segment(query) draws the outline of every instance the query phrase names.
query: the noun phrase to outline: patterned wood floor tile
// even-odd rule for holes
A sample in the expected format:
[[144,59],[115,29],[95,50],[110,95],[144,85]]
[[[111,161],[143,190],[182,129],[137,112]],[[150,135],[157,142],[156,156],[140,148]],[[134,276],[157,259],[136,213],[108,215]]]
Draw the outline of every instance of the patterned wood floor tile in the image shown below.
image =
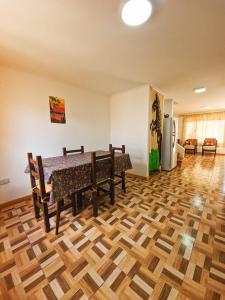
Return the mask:
[[144,179],[128,176],[126,196],[118,188],[116,192],[116,205],[110,206],[108,198],[102,197],[99,218],[93,218],[91,206],[88,205],[88,195],[86,209],[73,218],[71,211],[64,212],[60,228],[60,233],[57,237],[54,232],[55,220],[51,219],[52,231],[46,235],[43,229],[43,218],[35,219],[31,201],[25,201],[4,209],[0,212],[0,299],[64,300],[89,299],[112,299],[195,300],[201,299],[212,300],[225,299],[225,163],[225,157],[208,155],[203,157],[188,155],[182,167],[169,172],[163,172],[152,175],[149,179]]

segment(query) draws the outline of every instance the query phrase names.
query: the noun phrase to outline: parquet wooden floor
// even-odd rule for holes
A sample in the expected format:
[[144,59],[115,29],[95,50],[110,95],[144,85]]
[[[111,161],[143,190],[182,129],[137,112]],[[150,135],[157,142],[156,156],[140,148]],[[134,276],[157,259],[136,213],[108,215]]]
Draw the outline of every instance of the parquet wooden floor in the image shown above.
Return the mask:
[[74,218],[69,210],[65,213],[60,228],[61,233],[56,237],[54,229],[46,236],[43,229],[43,220],[35,221],[31,202],[23,202],[12,207],[5,208],[0,215],[0,299],[74,299],[112,299],[158,299],[162,300],[189,299],[193,300],[202,299],[225,299],[225,156],[203,156],[188,156],[182,167],[168,173],[156,174],[148,179],[128,177],[126,196],[117,191],[116,204],[112,207],[107,203],[101,207],[99,217],[94,220],[90,206]]

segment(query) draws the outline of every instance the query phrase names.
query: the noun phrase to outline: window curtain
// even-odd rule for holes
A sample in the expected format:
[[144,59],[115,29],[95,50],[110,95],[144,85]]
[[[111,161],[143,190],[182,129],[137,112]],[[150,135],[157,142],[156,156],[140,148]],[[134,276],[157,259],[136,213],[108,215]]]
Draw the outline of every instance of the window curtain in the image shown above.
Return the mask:
[[198,114],[188,115],[184,115],[183,118],[183,134],[182,136],[183,142],[187,139],[197,139],[199,146],[203,144],[205,138],[216,138],[218,143],[218,146],[223,147],[225,147],[225,112],[216,112],[214,113]]

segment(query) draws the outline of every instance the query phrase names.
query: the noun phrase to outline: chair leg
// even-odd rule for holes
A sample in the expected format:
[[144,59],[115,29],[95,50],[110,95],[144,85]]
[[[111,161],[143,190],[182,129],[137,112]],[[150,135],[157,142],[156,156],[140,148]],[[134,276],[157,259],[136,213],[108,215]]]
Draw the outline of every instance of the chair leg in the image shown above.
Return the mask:
[[93,212],[94,217],[97,217],[98,215],[98,204],[97,191],[95,190],[93,191],[92,192],[92,198]]
[[40,209],[37,205],[38,200],[38,196],[37,193],[33,192],[32,194],[33,202],[35,217],[36,219],[40,218]]
[[110,193],[111,205],[114,205],[115,201],[115,197],[114,186],[115,188],[114,182],[115,181],[111,180],[110,187]]
[[60,220],[60,215],[61,211],[62,201],[58,201],[57,204],[56,219],[56,235],[58,235]]
[[50,225],[49,218],[48,207],[47,203],[43,203],[43,211],[44,217],[45,231],[46,233],[50,231]]
[[124,192],[125,193],[126,193],[126,189],[125,178],[125,172],[121,172],[122,180],[122,189]]

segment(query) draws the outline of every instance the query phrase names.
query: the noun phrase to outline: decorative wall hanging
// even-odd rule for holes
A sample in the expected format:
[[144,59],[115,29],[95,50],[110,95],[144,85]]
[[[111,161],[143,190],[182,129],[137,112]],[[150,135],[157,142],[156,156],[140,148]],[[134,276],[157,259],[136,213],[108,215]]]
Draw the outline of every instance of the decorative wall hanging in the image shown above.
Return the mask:
[[52,96],[49,96],[50,114],[51,122],[54,123],[66,123],[65,112],[65,103],[64,99]]
[[151,135],[150,142],[149,163],[149,172],[154,171],[159,169],[161,160],[161,153],[162,137],[163,111],[163,107],[164,99],[163,95],[162,95],[153,89],[151,89],[152,110],[151,115],[152,123],[151,121],[150,128]]
[[159,152],[159,156],[161,156],[161,148],[162,138],[162,134],[161,127],[162,129],[161,120],[161,115],[160,102],[158,96],[158,95],[156,92],[155,98],[153,102],[152,107],[153,118],[151,123],[150,128],[153,137],[154,135],[156,136],[157,146]]

